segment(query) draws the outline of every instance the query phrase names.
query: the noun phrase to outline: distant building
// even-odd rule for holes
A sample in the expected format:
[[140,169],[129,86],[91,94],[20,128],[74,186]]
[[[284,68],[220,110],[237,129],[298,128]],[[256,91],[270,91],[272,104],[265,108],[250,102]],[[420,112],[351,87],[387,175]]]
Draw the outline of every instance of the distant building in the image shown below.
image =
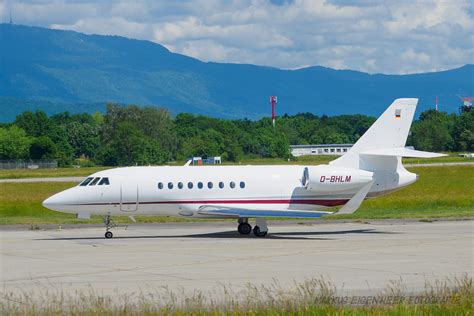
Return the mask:
[[221,164],[221,157],[219,156],[216,156],[212,157],[208,157],[203,159],[203,162],[206,164]]
[[204,158],[200,157],[192,157],[187,160],[191,160],[191,164],[193,165],[212,164],[221,164],[221,157],[219,156],[216,156],[212,157],[208,157]]
[[188,160],[188,161],[191,160],[191,164],[194,165],[202,165],[203,161],[202,162],[202,157],[197,157],[198,156],[194,157],[190,157]]
[[292,155],[296,157],[300,156],[309,155],[342,155],[346,153],[354,144],[319,144],[317,145],[290,145],[290,151]]

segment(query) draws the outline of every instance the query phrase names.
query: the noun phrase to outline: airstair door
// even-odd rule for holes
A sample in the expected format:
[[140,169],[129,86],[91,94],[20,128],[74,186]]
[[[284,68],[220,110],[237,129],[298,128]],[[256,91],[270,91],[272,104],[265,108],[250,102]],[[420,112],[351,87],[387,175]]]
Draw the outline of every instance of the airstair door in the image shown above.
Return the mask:
[[138,185],[135,183],[129,183],[127,184],[122,184],[121,186],[120,203],[120,207],[121,211],[126,212],[133,212],[137,211],[139,203],[139,196]]

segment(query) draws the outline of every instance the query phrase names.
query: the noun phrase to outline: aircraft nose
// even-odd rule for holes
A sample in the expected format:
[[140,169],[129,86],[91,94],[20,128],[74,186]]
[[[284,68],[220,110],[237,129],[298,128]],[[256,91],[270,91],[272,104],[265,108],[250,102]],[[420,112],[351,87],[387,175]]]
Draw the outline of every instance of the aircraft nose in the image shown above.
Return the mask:
[[75,193],[73,188],[60,192],[48,198],[42,202],[43,207],[51,210],[65,212],[69,212],[73,208],[76,201]]
[[58,193],[48,198],[42,202],[42,206],[49,209],[54,210],[56,210],[57,206],[58,206],[62,203],[60,203],[61,200],[59,196],[60,194]]

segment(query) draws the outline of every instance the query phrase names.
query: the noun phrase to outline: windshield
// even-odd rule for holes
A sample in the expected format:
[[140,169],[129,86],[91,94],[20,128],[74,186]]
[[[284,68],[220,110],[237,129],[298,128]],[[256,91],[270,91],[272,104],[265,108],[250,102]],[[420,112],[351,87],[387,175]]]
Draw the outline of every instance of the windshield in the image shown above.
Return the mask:
[[93,177],[89,177],[87,178],[78,185],[82,186],[87,186],[93,179]]
[[79,184],[79,186],[87,186],[104,185],[110,185],[110,182],[108,177],[88,177]]

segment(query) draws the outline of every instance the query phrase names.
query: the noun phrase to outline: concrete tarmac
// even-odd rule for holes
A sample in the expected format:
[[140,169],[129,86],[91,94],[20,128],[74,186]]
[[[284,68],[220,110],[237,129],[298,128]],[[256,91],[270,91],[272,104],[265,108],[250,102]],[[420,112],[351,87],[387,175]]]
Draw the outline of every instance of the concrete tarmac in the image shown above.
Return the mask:
[[431,282],[449,277],[473,276],[474,248],[473,240],[474,224],[473,220],[423,222],[394,220],[388,221],[375,221],[368,223],[319,221],[299,223],[295,221],[269,222],[270,234],[265,238],[238,235],[236,225],[230,222],[215,222],[171,223],[131,225],[127,229],[120,227],[114,229],[114,238],[108,240],[103,237],[104,229],[95,227],[54,230],[0,230],[0,292],[25,292],[50,289],[65,291],[87,290],[92,288],[99,293],[129,293],[135,291],[154,291],[164,286],[171,290],[190,292],[196,289],[203,291],[213,291],[224,285],[236,290],[242,289],[247,283],[268,285],[277,281],[284,288],[292,288],[296,282],[323,277],[337,287],[338,294],[363,295],[375,294],[386,288],[390,281],[402,281],[408,291],[418,292],[424,290],[426,281]]

